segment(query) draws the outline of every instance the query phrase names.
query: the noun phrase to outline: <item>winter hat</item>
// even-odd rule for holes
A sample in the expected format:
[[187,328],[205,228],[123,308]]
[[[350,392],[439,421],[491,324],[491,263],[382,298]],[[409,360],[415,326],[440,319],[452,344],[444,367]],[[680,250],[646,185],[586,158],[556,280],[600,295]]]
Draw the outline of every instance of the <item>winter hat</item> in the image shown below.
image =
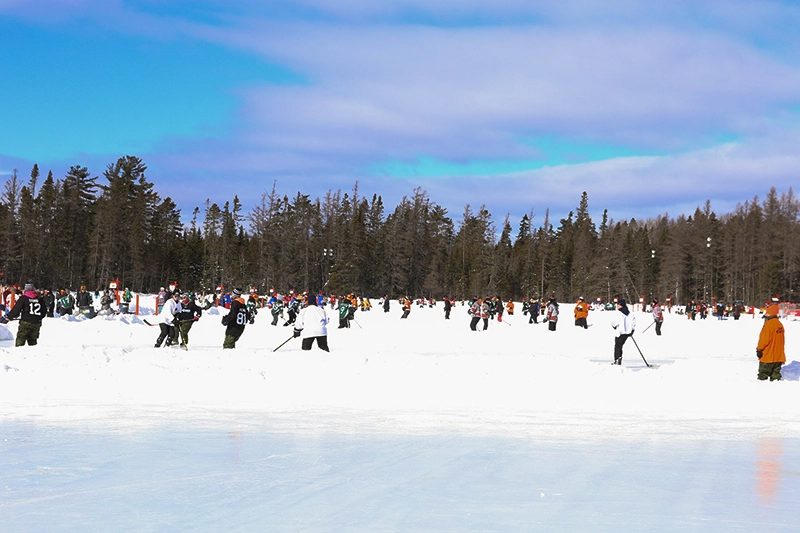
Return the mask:
[[30,281],[28,281],[24,286],[23,291],[27,292],[28,291],[34,291],[36,290],[33,283]]
[[232,292],[233,297],[238,297],[242,295],[242,289],[240,288],[234,288]]
[[622,307],[626,307],[627,305],[625,300],[621,298],[619,300],[618,298],[617,305],[618,305]]
[[316,306],[317,304],[317,296],[313,294],[309,294],[308,297],[308,301],[309,305]]

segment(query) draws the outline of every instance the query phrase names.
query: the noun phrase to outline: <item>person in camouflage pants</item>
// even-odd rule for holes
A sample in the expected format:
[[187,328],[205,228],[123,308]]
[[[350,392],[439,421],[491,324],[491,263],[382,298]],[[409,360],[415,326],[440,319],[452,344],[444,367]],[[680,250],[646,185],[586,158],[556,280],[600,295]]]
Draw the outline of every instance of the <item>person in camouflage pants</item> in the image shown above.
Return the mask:
[[2,317],[2,324],[19,317],[19,324],[15,344],[16,347],[24,346],[26,343],[31,346],[37,345],[43,318],[46,316],[46,303],[43,296],[37,292],[32,282],[27,282],[24,287],[22,296],[16,302],[13,308],[6,316]]

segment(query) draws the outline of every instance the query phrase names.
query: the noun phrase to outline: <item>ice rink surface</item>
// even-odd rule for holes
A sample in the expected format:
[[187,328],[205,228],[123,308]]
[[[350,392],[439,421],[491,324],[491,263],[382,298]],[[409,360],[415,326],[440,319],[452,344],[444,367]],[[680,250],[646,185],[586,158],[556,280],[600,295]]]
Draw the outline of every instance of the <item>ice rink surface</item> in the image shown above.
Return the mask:
[[230,430],[175,427],[120,433],[46,426],[32,423],[3,424],[4,441],[0,449],[3,531],[560,531],[564,532],[675,531],[798,531],[798,503],[800,499],[800,440],[775,438],[752,441],[708,440],[678,443],[645,441],[538,442],[534,439],[474,437],[461,433],[433,435],[360,435],[273,433],[259,428]]

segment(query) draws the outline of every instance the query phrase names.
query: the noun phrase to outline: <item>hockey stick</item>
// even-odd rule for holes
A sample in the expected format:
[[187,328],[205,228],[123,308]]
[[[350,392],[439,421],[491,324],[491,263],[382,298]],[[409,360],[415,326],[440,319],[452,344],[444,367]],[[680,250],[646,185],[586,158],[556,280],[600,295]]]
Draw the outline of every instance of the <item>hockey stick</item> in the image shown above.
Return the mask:
[[294,338],[296,337],[293,334],[292,336],[278,346],[272,351],[275,352],[286,344]]
[[360,329],[364,329],[363,328],[360,324],[355,318],[354,316],[352,320],[358,325]]
[[648,368],[655,367],[655,366],[648,363],[645,358],[632,334],[631,335],[631,340],[633,340],[635,347],[636,345],[637,350]]
[[147,321],[147,319],[142,319],[142,322],[147,325],[150,326],[159,326],[159,323],[154,323],[154,324]]
[[644,329],[642,333],[643,333],[650,329],[650,327],[651,327],[655,324],[655,320],[654,322],[650,324],[647,328]]

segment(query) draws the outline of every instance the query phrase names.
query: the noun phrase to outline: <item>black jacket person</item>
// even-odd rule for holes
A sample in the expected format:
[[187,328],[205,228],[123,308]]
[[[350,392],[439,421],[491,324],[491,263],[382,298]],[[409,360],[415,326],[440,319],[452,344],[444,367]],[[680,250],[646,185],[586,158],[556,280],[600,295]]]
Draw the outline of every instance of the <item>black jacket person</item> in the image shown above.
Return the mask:
[[229,313],[223,317],[222,322],[226,327],[225,337],[223,345],[224,349],[231,349],[235,348],[236,341],[240,338],[249,319],[249,312],[243,298],[241,289],[235,288],[232,292],[232,300]]
[[33,346],[37,344],[43,318],[46,316],[46,304],[44,298],[36,292],[33,283],[28,282],[24,287],[22,296],[16,302],[13,308],[2,320],[5,322],[19,318],[19,325],[16,338],[15,346],[22,346],[26,344]]

